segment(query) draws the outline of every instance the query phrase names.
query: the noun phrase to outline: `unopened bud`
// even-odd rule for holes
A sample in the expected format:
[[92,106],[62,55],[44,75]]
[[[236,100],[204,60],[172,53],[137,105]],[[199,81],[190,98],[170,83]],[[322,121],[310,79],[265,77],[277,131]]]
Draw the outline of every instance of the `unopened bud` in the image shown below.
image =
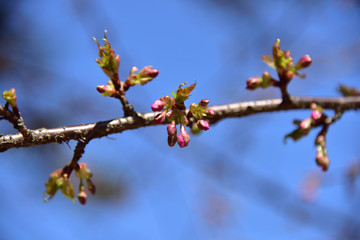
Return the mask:
[[177,134],[176,124],[175,121],[172,121],[167,127],[167,131],[169,136],[176,136]]
[[15,107],[16,105],[17,96],[16,98],[16,92],[14,88],[11,89],[3,92],[3,97],[11,107]]
[[84,189],[84,187],[80,187],[80,190],[77,197],[80,203],[80,204],[84,205],[85,204],[87,199],[87,195]]
[[166,103],[166,102],[160,100],[156,100],[152,105],[151,107],[152,111],[161,111],[164,107]]
[[168,145],[171,147],[173,147],[177,141],[178,139],[176,135],[174,136],[170,136],[169,134],[168,139]]
[[207,108],[208,103],[209,105],[209,100],[207,99],[202,99],[199,104],[201,106],[204,108]]
[[302,121],[301,120],[300,127],[301,129],[305,130],[310,129],[312,121],[312,119],[310,118],[308,118],[306,119]]
[[321,119],[322,115],[321,111],[317,110],[313,110],[311,115],[312,119],[316,121],[320,119]]
[[215,114],[215,113],[213,109],[210,108],[206,110],[207,117],[211,117],[210,118],[216,115]]
[[327,171],[329,167],[329,166],[330,163],[328,158],[326,153],[325,155],[321,150],[319,151],[318,149],[316,157],[316,161],[317,165],[321,167],[323,171]]
[[181,125],[180,130],[181,133],[180,134],[178,137],[178,145],[182,148],[187,146],[190,140],[190,136],[187,133],[184,125]]
[[250,90],[254,90],[258,88],[262,85],[262,81],[263,81],[261,77],[252,77],[248,79],[246,83],[247,83],[246,89]]
[[203,120],[198,120],[197,122],[197,126],[201,129],[206,131],[207,130],[209,129],[209,123],[207,121]]
[[155,69],[151,66],[147,66],[145,67],[141,70],[140,70],[138,74],[142,77],[148,77],[152,79],[156,77],[159,73],[158,69]]
[[104,96],[111,96],[115,94],[116,92],[115,88],[111,86],[107,85],[106,86],[104,85],[98,85],[96,88],[98,92],[102,94]]
[[305,55],[303,56],[302,56],[296,65],[296,68],[299,70],[303,68],[305,68],[309,66],[312,62],[312,60],[309,55]]

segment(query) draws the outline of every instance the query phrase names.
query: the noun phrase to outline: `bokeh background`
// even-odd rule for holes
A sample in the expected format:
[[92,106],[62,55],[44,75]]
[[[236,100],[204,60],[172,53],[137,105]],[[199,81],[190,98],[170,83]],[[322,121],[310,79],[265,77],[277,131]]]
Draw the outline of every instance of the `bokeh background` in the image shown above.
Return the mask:
[[[316,165],[314,140],[318,130],[297,142],[289,141],[285,145],[282,138],[294,129],[292,119],[304,119],[310,115],[310,111],[285,112],[260,114],[244,118],[224,120],[199,136],[192,136],[190,145],[184,149],[167,147],[166,126],[144,128],[91,141],[82,159],[93,172],[98,194],[89,197],[85,207],[58,194],[48,203],[41,202],[45,182],[52,171],[65,165],[71,158],[75,143],[46,145],[23,149],[12,149],[0,154],[0,239],[238,239],[254,240],[285,239],[360,239],[360,194],[358,184],[349,175],[349,169],[355,169],[360,155],[359,140],[359,112],[348,112],[328,132],[328,151],[331,164],[329,172],[323,174]],[[274,74],[261,60],[261,55],[270,54],[275,39],[280,37],[282,49],[290,49],[295,61],[305,54],[310,54],[314,63],[303,72],[307,74],[306,80],[294,79],[289,88],[290,94],[298,96],[340,96],[336,90],[340,83],[359,87],[360,65],[360,2],[354,0],[252,1],[230,0],[151,0],[116,1],[94,0],[52,1],[40,0],[0,1],[0,91],[16,88],[20,110],[27,126],[31,128],[66,126],[122,117],[119,101],[101,96],[95,89],[98,84],[105,84],[107,79],[95,62],[97,47],[91,37],[102,38],[104,30],[108,29],[108,39],[121,58],[120,77],[125,80],[131,67],[152,65],[160,70],[159,76],[146,86],[135,86],[127,92],[128,99],[139,112],[149,112],[153,101],[177,89],[181,82],[198,83],[189,102],[196,102],[205,97],[213,104],[280,97],[277,89],[245,91],[246,78],[261,75],[264,70]],[[1,134],[15,133],[8,122],[0,121]]]

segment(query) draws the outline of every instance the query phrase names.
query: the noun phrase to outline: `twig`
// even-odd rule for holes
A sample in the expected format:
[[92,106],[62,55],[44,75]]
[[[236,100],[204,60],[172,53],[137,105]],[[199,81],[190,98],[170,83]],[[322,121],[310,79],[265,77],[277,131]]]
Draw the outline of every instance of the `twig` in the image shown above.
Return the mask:
[[[32,131],[32,139],[24,138],[23,134],[4,135],[0,137],[0,153],[12,148],[28,147],[36,145],[47,144],[56,142],[61,143],[65,141],[83,139],[91,134],[91,138],[99,138],[116,133],[120,133],[127,130],[150,126],[159,125],[153,121],[157,113],[136,113],[141,118],[131,117],[119,118],[107,121],[102,121],[94,123],[48,129],[43,128]],[[312,103],[315,103],[325,109],[332,109],[343,112],[350,110],[355,110],[360,109],[360,97],[321,98],[315,98],[292,97],[290,102],[285,105],[281,104],[283,99],[274,99],[254,101],[233,103],[225,105],[219,105],[210,107],[214,110],[215,116],[209,120],[212,125],[226,118],[241,117],[259,113],[280,111],[302,109],[310,109]]]

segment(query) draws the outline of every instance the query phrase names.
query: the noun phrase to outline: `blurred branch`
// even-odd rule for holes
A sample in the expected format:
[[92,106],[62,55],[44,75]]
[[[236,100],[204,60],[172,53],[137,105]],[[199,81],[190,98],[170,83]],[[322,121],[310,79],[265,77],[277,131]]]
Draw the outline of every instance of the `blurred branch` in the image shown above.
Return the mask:
[[[67,126],[51,129],[44,128],[31,131],[32,135],[32,139],[25,139],[22,134],[4,135],[0,136],[0,153],[9,149],[14,148],[26,147],[57,142],[58,143],[66,142],[70,140],[79,140],[91,134],[92,138],[99,138],[116,133],[120,133],[126,130],[135,129],[143,127],[159,125],[153,121],[157,113],[138,113],[139,118],[129,117],[97,122],[96,123],[84,124],[72,126]],[[290,103],[285,105],[281,104],[283,99],[274,99],[232,103],[225,105],[219,105],[211,107],[216,115],[210,119],[210,123],[213,124],[227,118],[248,116],[257,113],[283,111],[301,109],[310,109],[313,102],[325,109],[331,109],[344,112],[348,110],[360,109],[360,97],[321,98],[309,97],[305,98],[301,97],[292,97]]]

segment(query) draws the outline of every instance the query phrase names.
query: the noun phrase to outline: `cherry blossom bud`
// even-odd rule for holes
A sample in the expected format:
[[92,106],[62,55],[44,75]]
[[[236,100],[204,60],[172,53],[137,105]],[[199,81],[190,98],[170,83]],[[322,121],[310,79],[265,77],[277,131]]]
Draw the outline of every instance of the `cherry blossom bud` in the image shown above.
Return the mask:
[[87,199],[87,195],[85,191],[83,185],[82,187],[81,185],[80,190],[77,197],[80,203],[80,204],[84,205],[85,204]]
[[327,154],[323,152],[324,151],[318,148],[317,154],[316,157],[316,161],[317,165],[321,167],[323,171],[327,171],[329,167],[330,162],[329,161]]
[[199,104],[201,107],[206,108],[207,108],[208,103],[209,105],[209,100],[207,99],[202,99]]
[[168,138],[168,144],[171,148],[172,147],[174,146],[178,139],[176,135],[174,136],[169,135]]
[[311,115],[312,119],[316,121],[320,119],[322,116],[322,115],[321,111],[317,110],[313,110]]
[[213,109],[210,108],[206,110],[207,116],[211,118],[211,117],[215,116],[215,113]]
[[198,120],[197,122],[197,126],[201,129],[206,131],[207,130],[209,129],[209,123],[207,121],[203,120]]
[[169,136],[176,136],[177,134],[176,124],[175,121],[172,121],[167,127],[167,131]]
[[178,137],[178,145],[182,148],[187,146],[190,140],[190,136],[187,133],[184,125],[181,125],[180,128],[180,132],[181,132],[179,136]]
[[98,85],[96,89],[100,93],[104,96],[114,96],[116,94],[116,90],[111,80],[110,82],[109,80],[108,85],[104,86],[106,85]]
[[261,86],[263,81],[261,77],[252,77],[248,79],[246,83],[247,83],[246,89],[250,90],[254,90],[260,87]]
[[166,103],[166,102],[160,100],[156,100],[152,105],[151,107],[152,111],[161,111],[164,107]]
[[311,127],[312,119],[310,118],[308,118],[306,119],[302,121],[301,120],[300,127],[301,129],[306,130],[310,129]]
[[151,66],[147,66],[145,67],[141,70],[140,70],[138,74],[142,77],[144,77],[142,78],[148,77],[152,79],[156,77],[159,73],[158,69],[155,69]]
[[302,56],[296,65],[296,69],[300,70],[301,69],[308,67],[312,62],[312,60],[309,55],[306,55]]

